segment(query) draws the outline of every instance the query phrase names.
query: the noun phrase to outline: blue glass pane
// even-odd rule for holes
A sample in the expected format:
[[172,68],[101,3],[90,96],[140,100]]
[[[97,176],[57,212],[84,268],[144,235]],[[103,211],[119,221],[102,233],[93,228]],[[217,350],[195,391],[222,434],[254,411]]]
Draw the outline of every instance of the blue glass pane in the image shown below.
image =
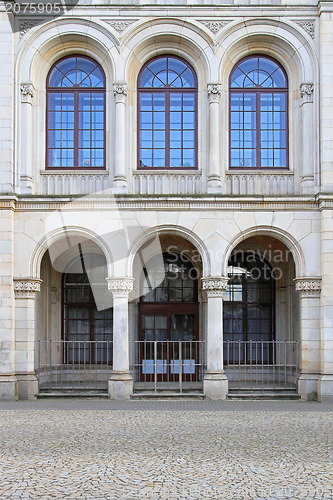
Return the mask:
[[170,110],[173,111],[181,111],[182,109],[182,94],[170,94]]
[[79,149],[78,153],[79,159],[78,157],[79,167],[89,167],[91,166],[90,149]]
[[89,111],[91,108],[91,94],[89,93],[83,93],[79,94],[79,110],[82,111]]
[[92,148],[98,148],[103,149],[104,145],[104,131],[102,130],[92,130],[91,134]]
[[243,130],[232,130],[231,133],[231,147],[234,148],[242,148],[244,147],[243,138]]
[[152,111],[152,94],[141,94],[140,97],[140,103],[141,111]]
[[260,108],[262,112],[265,111],[272,111],[273,107],[273,94],[270,93],[268,94],[265,93],[260,95]]
[[256,109],[256,95],[254,94],[245,93],[244,96],[244,111],[255,111]]
[[256,127],[256,113],[254,112],[244,112],[244,129],[255,129]]
[[79,133],[79,148],[83,148],[90,149],[91,145],[90,136],[90,130],[80,130]]
[[91,100],[92,110],[95,111],[103,111],[104,109],[104,94],[100,93],[94,93],[92,94],[91,95]]
[[243,94],[231,94],[231,111],[241,111],[243,108]]
[[264,70],[268,75],[272,74],[275,70],[279,68],[278,64],[274,61],[265,57],[260,56],[259,59],[259,69]]
[[150,130],[144,130],[140,132],[141,148],[146,148],[148,149],[152,148],[152,131]]
[[286,146],[286,131],[284,130],[277,130],[279,131],[274,131],[274,146],[277,148],[285,148]]
[[282,93],[275,93],[274,96],[274,111],[286,111],[286,94]]
[[91,116],[89,111],[87,112],[79,112],[79,128],[82,129],[90,129],[91,127]]
[[70,93],[62,93],[62,110],[65,111],[74,111],[74,94]]
[[62,131],[62,148],[74,148],[74,131],[72,130],[64,130],[66,131]]
[[62,79],[64,75],[55,67],[52,71],[50,75],[49,82],[49,86],[52,87],[61,87],[62,81]]
[[85,72],[79,69],[76,72],[76,78],[77,84],[81,87],[91,87],[91,80],[89,75]]
[[74,150],[72,149],[62,149],[62,157],[61,166],[64,167],[74,167]]
[[148,69],[150,68],[145,68],[143,72],[142,73],[140,81],[140,87],[152,87],[152,83],[154,76],[154,74]]
[[268,87],[272,86],[272,78],[271,80],[270,74],[265,71],[261,70],[259,70],[258,73],[258,77],[259,85],[261,85],[264,83],[265,83],[264,87]]
[[275,167],[284,168],[286,167],[286,149],[275,149],[274,152],[274,165]]
[[184,149],[183,154],[183,167],[192,168],[195,166],[195,153],[194,149]]
[[284,112],[274,112],[274,128],[277,129],[285,129],[286,127],[286,113]]
[[[168,85],[171,85],[171,87],[174,87],[175,85],[176,80],[180,81],[181,87],[182,85],[182,83],[177,72],[176,74],[174,71],[170,71],[170,68],[168,71]],[[178,84],[175,86],[179,86],[179,82]]]
[[154,126],[154,130],[158,129],[161,130],[165,129],[165,113],[158,112],[154,112],[153,114]]
[[63,80],[63,87],[66,80],[69,80],[71,84],[72,85],[68,85],[67,82],[66,85],[71,86],[76,84],[77,82],[77,71],[74,67],[74,69],[71,69],[65,73],[65,77]]
[[177,131],[170,131],[170,147],[173,148],[181,148],[182,146],[182,132],[179,130],[175,130]]
[[154,107],[154,111],[163,112],[164,115],[165,107],[165,95],[163,94],[157,93],[159,94],[154,95],[154,101],[153,99]]
[[91,121],[92,119],[92,128],[97,129],[103,129],[104,127],[104,114],[103,112],[99,112],[95,111],[97,112],[92,112]]
[[195,113],[193,112],[184,112],[183,115],[183,128],[186,129],[194,129],[195,125]]
[[[168,60],[168,66],[169,70],[170,70],[176,74],[179,75],[185,71],[187,67],[187,66],[184,62],[180,60],[175,58],[169,57]],[[169,78],[169,84],[171,84],[171,80]]]
[[269,112],[261,112],[261,128],[264,129],[272,129],[273,125],[273,113]]
[[161,71],[165,70],[166,72],[167,68],[167,57],[161,57],[157,59],[154,59],[156,60],[150,62],[147,67],[151,70],[151,72],[155,74],[155,75]]
[[48,154],[48,166],[53,167],[60,167],[61,165],[61,150],[59,149],[49,149]]
[[274,87],[283,87],[281,88],[287,87],[287,84],[285,76],[282,70],[279,68],[272,74],[273,84],[274,82]]
[[150,112],[141,112],[140,115],[140,119],[141,129],[152,129],[152,113]]
[[91,166],[94,167],[103,167],[104,165],[104,153],[103,149],[93,149],[91,153]]
[[74,87],[72,86],[74,85],[73,82],[69,79],[67,77],[67,76],[63,76],[61,84],[61,87],[68,88]]
[[242,129],[244,125],[243,120],[243,113],[239,112],[232,112],[231,115],[231,129]]
[[183,86],[187,88],[187,87],[191,87],[191,88],[195,87],[195,82],[194,77],[192,71],[188,68],[187,68],[184,73],[181,74],[181,78],[183,82]]
[[261,132],[261,147],[265,149],[268,148],[273,148],[273,131],[271,130],[266,130]]
[[[194,148],[195,144],[195,132],[193,131],[188,130],[183,132],[183,144],[184,148]],[[174,146],[177,147],[179,146]]]
[[152,167],[152,150],[148,149],[141,149],[140,154],[140,166],[143,167]]
[[61,146],[61,131],[59,130],[50,130],[49,133],[48,138],[49,148],[60,148]]
[[61,128],[64,129],[74,129],[74,113],[72,112],[64,112],[62,113],[62,117]]
[[183,107],[184,111],[191,111],[195,109],[195,95],[191,93],[184,93],[183,96]]
[[232,149],[231,152],[231,166],[234,167],[242,167],[243,165],[243,150],[237,149]]
[[264,167],[273,167],[273,149],[262,149],[261,152],[261,166]]
[[154,149],[153,154],[153,166],[156,168],[160,168],[165,167],[165,150],[163,149]]
[[165,131],[154,131],[153,136],[154,144],[154,148],[165,148]]
[[61,127],[61,112],[51,112],[53,111],[49,112],[49,124],[48,122],[49,129],[60,129]]
[[241,62],[238,66],[241,71],[246,75],[253,71],[254,71],[258,70],[259,66],[259,58],[258,56],[254,56],[252,57],[247,59]]
[[170,115],[170,128],[175,129],[179,129],[181,128],[182,120],[182,113],[180,112],[171,112]]
[[160,87],[160,82],[162,82],[163,86],[167,84],[168,78],[168,73],[166,69],[162,69],[164,70],[158,72],[156,75],[155,79],[153,81],[153,87]]
[[232,75],[231,82],[231,87],[243,87],[244,80],[245,76],[243,72],[238,68],[236,68],[233,73]]
[[256,167],[256,150],[254,149],[244,149],[244,167],[249,167],[247,168]]
[[57,93],[50,93],[49,96],[49,110],[52,111],[57,111],[61,110],[61,95],[63,94]]
[[[256,82],[253,81],[253,79],[247,76],[246,76],[243,83],[244,88],[252,88],[256,86]],[[253,77],[253,73],[251,76]],[[256,78],[255,78],[256,80],[258,79]]]
[[170,166],[173,167],[182,167],[182,162],[181,158],[182,156],[181,152],[182,153],[181,149],[171,149],[170,152]]
[[254,130],[245,130],[244,133],[244,148],[251,148],[251,149],[256,147],[256,131]]

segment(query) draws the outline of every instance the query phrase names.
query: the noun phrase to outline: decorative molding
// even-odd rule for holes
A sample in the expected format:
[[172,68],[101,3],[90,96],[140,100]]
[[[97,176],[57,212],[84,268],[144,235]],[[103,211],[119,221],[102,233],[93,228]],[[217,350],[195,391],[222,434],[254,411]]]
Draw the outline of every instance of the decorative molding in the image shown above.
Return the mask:
[[19,22],[19,37],[20,39],[23,38],[26,33],[31,29],[39,24],[38,22],[34,21],[23,21]]
[[212,32],[215,34],[218,32],[230,22],[231,21],[199,21],[203,24]]
[[127,83],[125,82],[114,82],[113,87],[113,93],[115,97],[116,103],[120,102],[125,103],[126,98],[128,91]]
[[319,298],[321,290],[321,278],[312,278],[306,277],[304,278],[298,278],[294,279],[296,291],[300,292],[300,298]]
[[113,298],[128,298],[131,291],[132,292],[134,288],[134,278],[107,278],[108,288],[108,289],[112,294]]
[[313,99],[314,87],[313,83],[302,83],[300,87],[300,96],[304,103],[305,102],[313,102]]
[[33,84],[30,82],[24,82],[26,83],[21,83],[20,88],[21,98],[21,102],[26,102],[31,104],[32,103],[32,99],[34,95],[34,89],[35,91]]
[[207,296],[207,298],[212,298],[217,297],[222,298],[224,293],[227,289],[229,278],[227,277],[210,277],[206,278],[201,278],[202,284],[202,288],[203,292],[205,292]]
[[108,24],[115,29],[119,33],[123,31],[130,25],[136,21],[133,20],[129,21],[123,20],[119,21],[106,21],[107,23]]
[[14,278],[14,291],[16,299],[35,299],[36,294],[40,291],[40,287],[42,280],[38,279],[28,278]]
[[218,102],[222,92],[222,87],[221,83],[217,82],[213,83],[212,81],[212,83],[208,83],[207,87],[207,91],[209,102]]
[[296,21],[296,24],[298,24],[313,40],[315,36],[315,26],[313,21],[307,20],[305,21]]

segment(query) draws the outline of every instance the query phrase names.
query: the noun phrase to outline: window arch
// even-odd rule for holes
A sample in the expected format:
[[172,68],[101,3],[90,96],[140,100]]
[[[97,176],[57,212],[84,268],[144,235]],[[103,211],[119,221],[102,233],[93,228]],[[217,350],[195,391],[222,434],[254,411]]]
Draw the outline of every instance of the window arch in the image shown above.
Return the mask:
[[138,79],[138,168],[174,168],[193,169],[197,168],[197,80],[195,72],[187,62],[175,56],[159,56],[146,63],[140,72]]
[[279,63],[267,56],[256,55],[247,57],[238,62],[231,72],[229,93],[230,97],[229,107],[230,111],[230,168],[288,168],[288,86],[287,75]]
[[93,60],[85,56],[74,55],[63,58],[56,62],[50,70],[47,80],[47,145],[46,166],[53,169],[60,168],[105,169],[105,76],[101,67]]

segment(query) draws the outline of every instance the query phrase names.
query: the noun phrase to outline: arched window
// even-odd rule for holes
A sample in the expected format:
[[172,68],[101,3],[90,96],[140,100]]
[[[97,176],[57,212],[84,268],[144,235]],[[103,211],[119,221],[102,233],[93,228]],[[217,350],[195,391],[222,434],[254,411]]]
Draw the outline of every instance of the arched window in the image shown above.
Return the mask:
[[174,56],[162,56],[150,60],[141,70],[138,80],[138,128],[139,132],[138,143],[138,168],[193,168],[197,168],[197,79],[194,71],[187,62]]
[[47,168],[60,168],[101,169],[105,168],[105,76],[101,67],[93,60],[84,56],[69,56],[58,61],[50,70],[47,81],[47,151],[46,164]]
[[276,61],[266,56],[251,56],[243,59],[234,67],[230,76],[230,168],[288,168],[288,85],[286,73]]

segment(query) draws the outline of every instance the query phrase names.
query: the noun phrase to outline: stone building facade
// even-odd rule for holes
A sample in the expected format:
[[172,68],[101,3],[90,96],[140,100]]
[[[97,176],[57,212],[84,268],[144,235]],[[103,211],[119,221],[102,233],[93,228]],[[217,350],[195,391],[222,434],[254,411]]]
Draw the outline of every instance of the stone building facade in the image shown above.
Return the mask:
[[[0,395],[2,399],[33,398],[39,391],[89,387],[92,379],[113,398],[128,398],[139,390],[202,390],[206,397],[222,399],[233,391],[293,391],[304,399],[333,400],[333,1],[235,0],[214,3],[159,1],[145,3],[77,0],[63,12],[33,12],[0,4],[0,50],[1,232],[0,249]],[[93,256],[95,274],[86,268]]]

